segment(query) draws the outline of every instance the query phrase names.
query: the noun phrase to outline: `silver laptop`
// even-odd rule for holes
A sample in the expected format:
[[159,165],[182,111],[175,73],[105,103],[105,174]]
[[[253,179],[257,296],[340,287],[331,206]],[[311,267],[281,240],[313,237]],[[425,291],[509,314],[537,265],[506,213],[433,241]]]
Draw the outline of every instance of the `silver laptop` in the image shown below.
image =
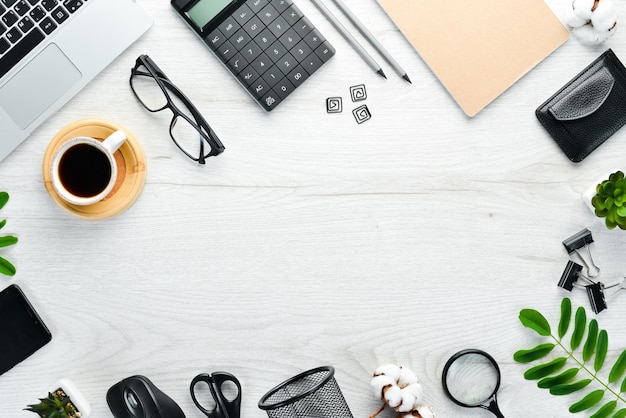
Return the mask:
[[4,158],[28,136],[39,125],[68,101],[151,26],[153,19],[133,0],[0,0],[0,161]]

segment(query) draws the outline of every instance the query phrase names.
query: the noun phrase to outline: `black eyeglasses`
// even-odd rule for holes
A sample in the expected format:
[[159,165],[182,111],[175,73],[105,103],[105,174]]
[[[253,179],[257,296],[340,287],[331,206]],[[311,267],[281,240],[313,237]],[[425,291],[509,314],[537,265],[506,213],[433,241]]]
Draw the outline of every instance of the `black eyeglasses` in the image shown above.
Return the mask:
[[[167,108],[174,114],[169,129],[171,138],[181,151],[191,159],[201,164],[205,164],[205,159],[211,156],[216,156],[223,152],[225,148],[208,123],[193,104],[169,79],[148,55],[142,55],[137,58],[135,66],[131,71],[130,84],[132,90],[139,102],[150,112],[158,112]],[[210,149],[205,151],[207,143]]]

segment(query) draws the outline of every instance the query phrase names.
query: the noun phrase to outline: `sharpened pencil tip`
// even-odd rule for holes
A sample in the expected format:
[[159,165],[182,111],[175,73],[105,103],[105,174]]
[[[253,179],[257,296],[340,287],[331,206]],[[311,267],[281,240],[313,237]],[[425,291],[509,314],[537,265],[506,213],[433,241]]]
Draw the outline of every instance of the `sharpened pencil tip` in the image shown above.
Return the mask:
[[410,79],[406,73],[401,77],[404,79],[411,84],[412,84],[411,80]]
[[380,69],[376,72],[384,78],[387,79],[387,77],[383,71],[384,70]]

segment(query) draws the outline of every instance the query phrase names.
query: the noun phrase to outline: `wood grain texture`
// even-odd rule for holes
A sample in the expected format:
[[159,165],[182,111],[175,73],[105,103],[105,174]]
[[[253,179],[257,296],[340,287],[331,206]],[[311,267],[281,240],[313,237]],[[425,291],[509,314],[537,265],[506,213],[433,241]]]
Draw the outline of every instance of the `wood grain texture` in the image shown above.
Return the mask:
[[[167,1],[142,1],[155,20],[155,26],[57,114],[52,117],[0,165],[0,188],[12,196],[1,215],[9,220],[4,230],[19,236],[19,244],[1,252],[17,266],[15,278],[0,278],[0,288],[15,282],[23,288],[53,332],[53,342],[0,378],[3,417],[32,416],[21,408],[37,399],[60,377],[72,378],[92,404],[94,418],[111,417],[104,394],[115,382],[134,374],[144,374],[179,403],[189,418],[200,417],[188,393],[189,382],[198,373],[225,369],[239,377],[244,389],[242,417],[263,417],[256,403],[267,390],[299,372],[322,365],[334,365],[338,382],[355,417],[366,417],[380,406],[368,384],[375,367],[391,362],[410,366],[424,383],[425,399],[444,418],[486,416],[486,412],[460,409],[445,398],[440,382],[444,362],[457,351],[472,346],[489,352],[500,362],[503,378],[499,401],[505,416],[564,417],[572,397],[554,398],[522,377],[524,368],[512,361],[513,351],[535,345],[539,341],[516,320],[521,307],[534,307],[556,322],[561,298],[568,295],[555,286],[568,258],[560,241],[587,226],[596,238],[592,249],[608,283],[624,274],[625,233],[608,230],[587,210],[579,195],[608,169],[624,168],[626,130],[621,130],[578,166],[570,163],[535,119],[534,109],[608,47],[626,58],[626,32],[622,28],[603,46],[590,49],[571,39],[474,118],[467,118],[374,1],[344,0],[407,71],[414,84],[408,85],[377,56],[390,79],[386,80],[373,73],[309,1],[295,2],[337,49],[337,56],[270,115],[260,109],[174,13]],[[102,222],[71,218],[47,196],[41,173],[41,162],[50,139],[66,124],[85,117],[105,118],[128,128],[145,148],[148,178],[140,198],[122,215]],[[200,166],[184,158],[168,137],[169,114],[148,114],[133,96],[127,81],[136,56],[147,53],[200,108],[227,148],[223,154]],[[619,295],[598,318],[611,337],[609,359],[614,359],[626,345],[626,295]],[[372,120],[358,126],[352,117],[349,86],[365,83]],[[326,114],[325,98],[342,95],[345,109],[341,114]],[[575,306],[588,305],[583,291],[570,294]],[[327,5],[362,39],[328,0]]]

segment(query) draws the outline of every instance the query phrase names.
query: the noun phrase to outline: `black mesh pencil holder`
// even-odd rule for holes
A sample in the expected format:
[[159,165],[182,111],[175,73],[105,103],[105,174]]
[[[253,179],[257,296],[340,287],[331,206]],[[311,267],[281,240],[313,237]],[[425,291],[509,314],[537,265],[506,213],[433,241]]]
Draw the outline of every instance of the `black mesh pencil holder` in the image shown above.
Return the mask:
[[334,377],[334,367],[327,366],[313,369],[302,373],[289,379],[272,389],[261,398],[258,405],[260,409],[265,410],[270,418],[353,418],[340,389]]

